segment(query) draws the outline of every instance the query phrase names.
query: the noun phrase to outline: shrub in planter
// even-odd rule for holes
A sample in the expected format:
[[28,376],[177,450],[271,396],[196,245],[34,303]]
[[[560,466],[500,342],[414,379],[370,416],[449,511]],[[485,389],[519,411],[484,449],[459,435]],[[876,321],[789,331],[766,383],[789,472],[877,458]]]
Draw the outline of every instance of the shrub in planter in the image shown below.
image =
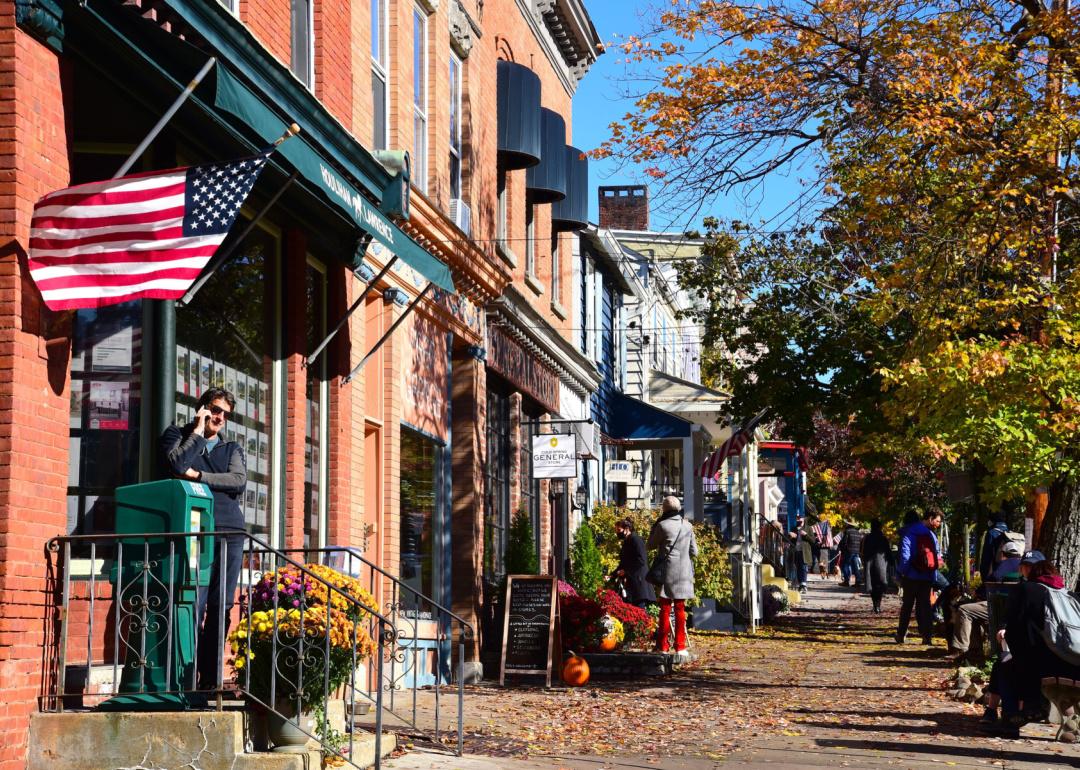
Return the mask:
[[646,647],[650,645],[656,630],[657,623],[645,610],[625,602],[613,591],[606,590],[600,593],[599,602],[604,613],[620,621],[625,631],[624,647]]
[[770,620],[779,614],[789,609],[789,601],[786,593],[776,585],[769,585],[764,587],[762,591],[763,597],[763,615],[766,620]]

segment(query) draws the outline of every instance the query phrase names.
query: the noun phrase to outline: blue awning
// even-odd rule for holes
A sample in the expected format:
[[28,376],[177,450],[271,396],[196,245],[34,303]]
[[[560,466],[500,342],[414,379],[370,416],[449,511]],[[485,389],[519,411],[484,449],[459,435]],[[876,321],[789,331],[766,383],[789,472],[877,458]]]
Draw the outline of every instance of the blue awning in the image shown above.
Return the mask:
[[621,393],[613,394],[610,426],[612,438],[623,440],[651,440],[685,438],[691,436],[693,423],[639,400]]

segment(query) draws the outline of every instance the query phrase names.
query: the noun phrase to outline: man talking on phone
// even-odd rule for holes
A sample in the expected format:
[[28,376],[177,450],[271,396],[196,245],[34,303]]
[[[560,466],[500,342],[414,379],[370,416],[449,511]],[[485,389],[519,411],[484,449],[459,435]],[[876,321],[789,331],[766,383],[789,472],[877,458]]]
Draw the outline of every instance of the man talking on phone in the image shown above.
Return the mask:
[[[199,638],[197,668],[197,690],[218,690],[222,675],[224,639],[227,634],[243,557],[245,522],[239,501],[244,493],[247,479],[247,469],[243,450],[238,443],[223,438],[223,431],[235,406],[235,398],[229,391],[219,388],[210,388],[199,397],[194,421],[182,427],[170,426],[162,434],[161,447],[169,476],[205,484],[213,494],[216,531],[236,532],[215,538],[215,554],[208,587],[199,589],[196,622],[203,627]],[[189,682],[182,682],[181,688],[191,687]]]

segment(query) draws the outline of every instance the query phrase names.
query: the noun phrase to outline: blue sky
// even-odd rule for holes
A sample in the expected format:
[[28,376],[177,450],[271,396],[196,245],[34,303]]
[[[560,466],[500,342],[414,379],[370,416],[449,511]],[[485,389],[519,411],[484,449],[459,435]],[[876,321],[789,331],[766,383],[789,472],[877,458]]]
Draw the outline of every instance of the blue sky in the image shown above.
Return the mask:
[[[641,15],[653,7],[649,0],[584,0],[600,38],[609,46],[581,82],[574,98],[573,126],[573,144],[584,151],[595,148],[609,136],[608,124],[633,108],[632,100],[619,98],[626,84],[634,75],[633,66],[623,63],[624,57],[618,48],[609,44],[625,39],[627,35],[640,33],[644,26]],[[803,190],[795,173],[766,180],[758,189],[708,202],[693,220],[681,211],[665,216],[654,209],[651,224],[653,230],[673,229],[679,231],[700,226],[701,217],[710,214],[725,220],[737,219],[758,226],[763,219],[773,228],[791,224],[789,217],[794,208],[792,204]],[[596,189],[600,185],[635,184],[643,181],[634,175],[637,169],[618,169],[612,161],[590,160],[590,218],[594,223],[598,219]]]

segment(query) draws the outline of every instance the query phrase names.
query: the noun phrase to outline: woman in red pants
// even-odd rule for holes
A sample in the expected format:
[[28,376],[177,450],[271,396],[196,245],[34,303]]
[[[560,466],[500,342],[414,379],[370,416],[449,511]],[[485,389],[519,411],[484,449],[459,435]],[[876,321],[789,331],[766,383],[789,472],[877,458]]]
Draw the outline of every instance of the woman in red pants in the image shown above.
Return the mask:
[[672,495],[662,501],[662,516],[654,523],[646,547],[657,550],[657,558],[663,559],[662,581],[658,586],[658,597],[660,613],[657,641],[657,651],[669,652],[668,628],[671,611],[674,606],[675,632],[675,652],[682,658],[688,657],[686,624],[685,601],[694,595],[694,571],[692,559],[697,555],[697,547],[692,525],[684,519],[680,500]]

